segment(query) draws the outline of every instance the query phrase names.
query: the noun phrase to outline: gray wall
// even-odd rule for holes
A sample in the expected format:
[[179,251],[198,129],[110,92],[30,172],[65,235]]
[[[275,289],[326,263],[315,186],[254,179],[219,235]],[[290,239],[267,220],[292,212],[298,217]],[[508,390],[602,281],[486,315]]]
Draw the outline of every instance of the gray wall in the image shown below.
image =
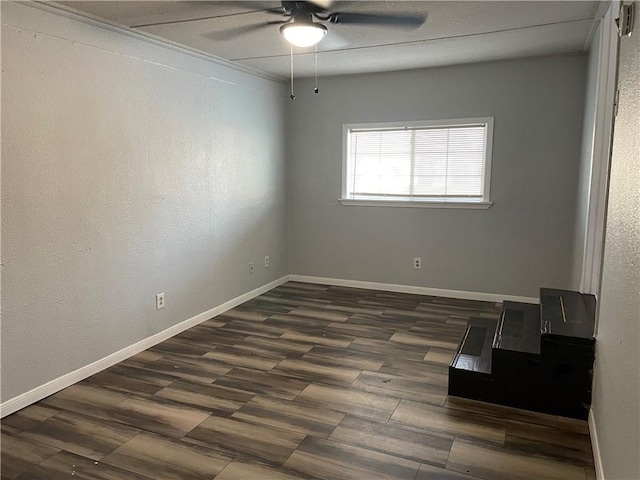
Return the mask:
[[[2,397],[4,401],[112,353],[288,273],[285,178],[284,174],[284,86],[182,53],[30,7],[2,2],[2,338]],[[155,310],[155,294],[164,291],[167,308]],[[263,256],[271,255],[271,268],[263,269]],[[256,273],[248,275],[248,261],[255,261]]]
[[600,43],[602,28],[599,26],[592,40],[591,46],[588,57],[587,78],[580,159],[575,229],[574,235],[573,258],[571,277],[571,288],[580,291],[584,259],[587,223],[587,218],[589,210],[589,200],[595,131],[597,98],[598,92],[598,80],[600,49]]
[[[604,256],[598,311],[599,320],[597,337],[592,410],[606,480],[627,480],[640,478],[640,224],[640,35],[631,36],[620,40],[619,111],[616,117],[611,168]],[[636,9],[635,25],[640,25],[640,10]]]
[[[288,163],[290,273],[458,290],[537,297],[540,286],[570,287],[587,58],[583,55],[498,62],[383,74],[321,78],[319,95],[314,95],[312,80],[297,82],[296,100],[289,105],[291,139]],[[344,206],[338,203],[341,187],[341,125],[351,123],[471,117],[495,116],[491,192],[494,205],[488,210],[398,208]],[[413,270],[411,258],[422,256],[423,270]]]

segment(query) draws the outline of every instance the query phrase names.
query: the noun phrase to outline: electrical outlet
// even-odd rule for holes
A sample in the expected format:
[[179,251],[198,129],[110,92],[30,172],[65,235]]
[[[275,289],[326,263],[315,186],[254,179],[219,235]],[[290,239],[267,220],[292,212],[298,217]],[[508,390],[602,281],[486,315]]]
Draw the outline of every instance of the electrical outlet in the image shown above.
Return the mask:
[[414,257],[413,259],[413,263],[414,269],[421,269],[421,257]]
[[270,260],[269,256],[265,256],[264,259],[264,266],[265,268],[269,268],[270,264]]
[[249,274],[253,274],[255,269],[254,264],[255,263],[251,262],[249,264]]
[[165,301],[164,292],[162,292],[157,294],[156,295],[156,309],[159,309],[157,310],[164,308],[165,304]]

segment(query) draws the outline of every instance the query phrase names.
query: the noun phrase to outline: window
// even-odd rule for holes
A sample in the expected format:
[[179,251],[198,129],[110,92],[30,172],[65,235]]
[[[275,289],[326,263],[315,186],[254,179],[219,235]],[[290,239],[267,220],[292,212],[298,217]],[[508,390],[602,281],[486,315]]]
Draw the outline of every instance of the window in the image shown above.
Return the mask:
[[418,122],[343,125],[343,180],[341,204],[440,207],[487,208],[491,205],[489,198],[491,151],[493,128],[493,117]]

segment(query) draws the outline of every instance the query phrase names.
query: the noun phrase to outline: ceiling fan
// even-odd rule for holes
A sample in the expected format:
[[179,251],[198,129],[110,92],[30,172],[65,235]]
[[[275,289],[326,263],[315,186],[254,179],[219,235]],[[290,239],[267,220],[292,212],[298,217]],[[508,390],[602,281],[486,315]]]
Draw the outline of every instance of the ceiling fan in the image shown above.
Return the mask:
[[323,0],[313,1],[282,1],[280,7],[276,8],[262,9],[266,13],[281,16],[285,19],[264,22],[227,29],[220,30],[209,35],[210,37],[219,40],[229,40],[246,33],[275,25],[280,25],[280,32],[291,45],[302,47],[309,47],[315,45],[322,40],[329,30],[324,23],[340,25],[364,25],[412,29],[421,26],[426,20],[426,15],[382,14],[333,11],[329,9],[331,3]]
[[[419,27],[426,22],[426,15],[417,15],[374,13],[366,13],[335,11],[330,10],[333,0],[311,0],[309,1],[281,1],[281,6],[277,8],[266,8],[259,10],[266,13],[281,16],[285,19],[268,21],[220,30],[207,35],[207,37],[216,40],[231,40],[243,34],[273,26],[280,25],[279,29],[284,38],[291,44],[291,92],[289,98],[294,101],[293,81],[294,77],[293,66],[293,46],[300,47],[307,47],[316,46],[315,59],[316,85],[313,92],[318,93],[317,69],[318,53],[317,44],[324,38],[328,31],[327,24],[342,25],[363,25],[412,29]],[[342,2],[348,4],[354,2]]]

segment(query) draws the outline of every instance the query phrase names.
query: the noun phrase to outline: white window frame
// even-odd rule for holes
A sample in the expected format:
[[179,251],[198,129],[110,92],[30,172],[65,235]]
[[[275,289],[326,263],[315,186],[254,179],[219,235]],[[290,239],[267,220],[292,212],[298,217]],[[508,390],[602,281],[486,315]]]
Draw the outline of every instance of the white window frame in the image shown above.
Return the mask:
[[[339,201],[342,205],[365,206],[436,208],[452,208],[487,209],[493,204],[490,200],[490,192],[493,134],[494,117],[476,117],[468,118],[399,122],[363,123],[343,124],[342,133],[342,176],[341,197]],[[349,134],[350,130],[367,129],[375,130],[380,129],[386,129],[430,127],[450,127],[476,125],[486,124],[485,139],[485,170],[483,196],[480,200],[427,200],[423,199],[403,200],[352,199],[347,197],[347,180],[349,148]]]

